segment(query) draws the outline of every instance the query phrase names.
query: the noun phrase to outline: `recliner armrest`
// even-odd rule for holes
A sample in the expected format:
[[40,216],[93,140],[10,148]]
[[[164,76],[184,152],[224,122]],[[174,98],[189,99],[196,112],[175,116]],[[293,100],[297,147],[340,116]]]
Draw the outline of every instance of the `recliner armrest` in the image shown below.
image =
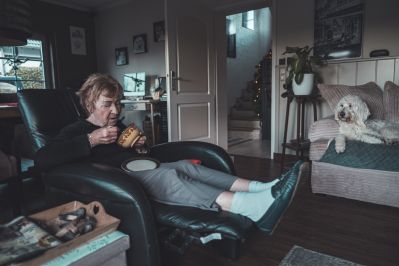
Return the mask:
[[156,158],[162,162],[172,162],[185,159],[196,159],[201,160],[202,164],[203,165],[213,169],[221,171],[235,175],[234,165],[229,155],[225,150],[218,146],[210,143],[198,141],[181,141],[179,142],[172,142],[160,144],[153,146],[151,150],[150,156]]
[[129,264],[146,265],[160,265],[160,259],[154,219],[150,203],[141,185],[132,177],[121,170],[108,166],[98,164],[80,163],[72,163],[59,166],[43,174],[44,181],[48,196],[53,202],[53,206],[55,201],[67,201],[78,200],[86,203],[92,201],[96,200],[102,203],[108,213],[120,219],[121,223],[118,229],[130,235],[131,247],[127,254]]

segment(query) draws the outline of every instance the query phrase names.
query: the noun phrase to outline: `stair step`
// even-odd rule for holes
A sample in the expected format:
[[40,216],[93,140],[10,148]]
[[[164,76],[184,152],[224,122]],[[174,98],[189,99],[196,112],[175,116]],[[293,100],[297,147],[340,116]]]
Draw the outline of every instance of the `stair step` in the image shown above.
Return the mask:
[[230,115],[231,119],[235,119],[239,120],[244,119],[258,118],[257,114],[252,110],[238,110],[234,108],[232,108],[231,113]]
[[261,135],[261,133],[260,129],[244,128],[230,128],[228,132],[228,137],[231,138],[235,138],[254,139],[260,139]]
[[254,128],[256,129],[261,128],[261,124],[260,120],[242,120],[230,119],[229,122],[229,127],[233,128],[238,127]]
[[234,108],[238,109],[239,110],[252,110],[254,109],[254,105],[253,101],[249,101],[237,100],[234,106]]
[[253,96],[253,92],[251,91],[246,90],[242,90],[241,96],[240,98],[244,100],[252,100]]

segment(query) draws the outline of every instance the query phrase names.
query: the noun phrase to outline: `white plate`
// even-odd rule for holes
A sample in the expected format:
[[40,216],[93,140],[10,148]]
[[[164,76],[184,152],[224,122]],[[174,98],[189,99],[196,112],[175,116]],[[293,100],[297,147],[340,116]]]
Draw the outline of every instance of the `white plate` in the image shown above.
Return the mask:
[[141,157],[139,158],[135,158],[129,159],[122,163],[121,168],[122,166],[122,169],[128,172],[142,171],[147,170],[151,170],[159,167],[160,162],[156,160],[151,158],[145,158]]

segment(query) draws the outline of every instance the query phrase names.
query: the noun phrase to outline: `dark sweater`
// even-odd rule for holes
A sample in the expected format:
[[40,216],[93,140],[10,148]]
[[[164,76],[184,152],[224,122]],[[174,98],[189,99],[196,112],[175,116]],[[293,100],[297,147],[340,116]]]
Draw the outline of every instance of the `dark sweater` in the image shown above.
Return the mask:
[[[91,149],[87,134],[101,127],[94,125],[87,121],[82,119],[63,128],[59,134],[49,143],[38,151],[35,156],[35,166],[44,171],[61,164],[71,162],[88,162],[105,164],[117,167],[119,167],[123,161],[129,158],[139,156],[134,149],[126,149],[119,146],[115,143],[109,144],[98,145]],[[124,128],[123,124],[118,123],[119,133],[121,133]]]

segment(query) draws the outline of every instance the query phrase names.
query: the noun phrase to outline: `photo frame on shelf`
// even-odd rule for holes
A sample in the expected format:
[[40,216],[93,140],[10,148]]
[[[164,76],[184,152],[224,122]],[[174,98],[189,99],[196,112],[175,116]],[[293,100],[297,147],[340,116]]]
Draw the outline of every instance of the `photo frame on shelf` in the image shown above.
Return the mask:
[[120,47],[115,49],[115,65],[119,66],[122,65],[127,65],[129,62],[128,51],[127,47]]
[[133,36],[133,51],[135,54],[146,53],[147,51],[147,35],[145,34],[139,34],[141,35],[137,35]]
[[81,27],[71,26],[70,27],[70,33],[71,49],[71,53],[75,55],[85,55],[87,54],[86,47],[86,42],[85,29]]
[[154,42],[160,42],[165,41],[165,21],[160,21],[153,23],[153,30],[154,38]]

